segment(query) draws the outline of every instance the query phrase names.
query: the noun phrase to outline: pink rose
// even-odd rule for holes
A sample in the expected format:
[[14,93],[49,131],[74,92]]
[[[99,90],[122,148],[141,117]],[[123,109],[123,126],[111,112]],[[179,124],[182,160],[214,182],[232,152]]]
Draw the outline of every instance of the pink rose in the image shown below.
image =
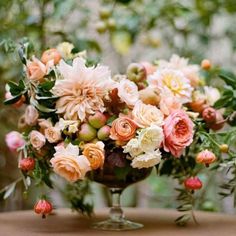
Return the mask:
[[164,142],[164,150],[168,152],[171,152],[172,155],[176,157],[180,157],[183,152],[185,148],[191,144],[193,140],[193,136],[194,132],[193,127],[194,127],[193,123],[186,113],[182,110],[175,110],[165,119],[163,128],[164,132],[165,139]]
[[7,134],[6,135],[5,140],[8,147],[11,151],[15,151],[19,148],[23,146],[25,143],[25,142],[22,136],[19,132],[15,131],[12,131]]
[[31,126],[36,125],[37,123],[37,119],[38,121],[39,114],[37,110],[34,106],[31,105],[27,106],[27,107],[25,111],[25,120],[26,124],[30,125]]
[[164,115],[168,116],[169,114],[175,110],[177,110],[181,109],[182,104],[173,96],[169,95],[170,96],[165,96],[163,93],[161,96],[160,104],[159,102],[160,109]]
[[30,140],[30,142],[32,145],[36,150],[40,150],[45,144],[46,143],[46,139],[43,134],[42,134],[39,132],[35,130],[31,131],[31,132],[29,136]]

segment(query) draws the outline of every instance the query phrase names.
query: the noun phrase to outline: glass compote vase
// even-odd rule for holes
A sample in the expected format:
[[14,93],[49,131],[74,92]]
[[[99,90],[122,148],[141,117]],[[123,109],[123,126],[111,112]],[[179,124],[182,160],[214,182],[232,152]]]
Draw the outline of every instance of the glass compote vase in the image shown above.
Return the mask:
[[142,224],[133,222],[125,219],[124,213],[122,209],[120,204],[120,200],[121,194],[126,187],[130,185],[138,182],[148,177],[151,172],[152,168],[135,169],[130,166],[130,161],[126,159],[126,154],[124,154],[122,149],[117,148],[110,151],[106,149],[106,153],[105,162],[103,168],[93,171],[89,173],[88,178],[91,180],[102,184],[109,188],[112,198],[112,204],[109,215],[109,219],[101,222],[93,223],[92,228],[103,230],[110,230],[114,231],[131,230],[142,228],[143,226]]

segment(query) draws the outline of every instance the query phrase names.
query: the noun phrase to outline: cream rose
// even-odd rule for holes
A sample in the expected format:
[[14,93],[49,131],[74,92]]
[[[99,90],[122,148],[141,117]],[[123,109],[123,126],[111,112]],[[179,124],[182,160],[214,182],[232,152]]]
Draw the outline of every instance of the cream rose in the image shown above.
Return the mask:
[[79,155],[79,149],[78,147],[71,144],[69,144],[66,148],[63,146],[56,146],[55,149],[56,151],[53,158],[50,161],[52,165],[54,172],[61,176],[70,182],[74,182],[85,177],[86,173],[91,170],[89,161],[88,160],[84,155]]
[[208,86],[204,86],[204,90],[206,97],[207,103],[211,106],[213,106],[218,99],[220,99],[221,96],[219,90],[216,88]]
[[38,150],[42,148],[45,145],[46,141],[45,137],[39,132],[35,130],[31,131],[29,138],[30,136],[30,142],[34,148]]
[[147,105],[143,103],[140,101],[138,101],[135,105],[133,110],[132,113],[133,121],[141,128],[149,127],[149,126],[153,124],[154,125],[161,126],[163,123],[163,119],[164,117],[161,111],[156,107],[152,105]]
[[61,134],[60,130],[56,127],[50,127],[46,129],[45,128],[45,132],[44,134],[49,143],[56,143],[61,140]]
[[162,128],[154,125],[152,125],[152,126],[145,129],[142,129],[139,133],[138,138],[139,148],[145,152],[148,152],[153,151],[158,148],[159,148],[164,138],[163,132]]
[[25,111],[25,116],[24,114],[26,124],[30,125],[31,126],[36,125],[37,123],[37,119],[38,121],[39,114],[37,110],[34,106],[30,105],[28,106],[27,107]]
[[139,139],[134,138],[132,139],[124,146],[123,147],[124,150],[122,151],[125,153],[129,153],[131,157],[131,158],[128,157],[128,159],[131,159],[136,156],[137,156],[143,152],[144,151],[140,148],[140,144],[138,140]]
[[38,119],[38,124],[40,127],[40,132],[44,134],[45,130],[48,128],[52,127],[53,126],[51,121],[50,120],[50,119],[45,120],[47,119]]
[[142,154],[136,157],[132,160],[131,166],[134,168],[142,169],[143,168],[149,168],[154,166],[161,162],[161,153],[159,149],[158,150],[151,152],[147,152],[149,153]]
[[68,42],[64,42],[60,43],[57,47],[57,49],[62,57],[65,59],[70,59],[74,56],[73,55],[71,52],[74,47],[74,45]]
[[126,103],[129,106],[134,106],[137,101],[138,101],[139,97],[138,89],[137,85],[133,82],[126,79],[123,79],[118,85],[118,95],[122,101]]
[[102,168],[104,163],[105,155],[104,146],[105,146],[103,142],[100,141],[96,143],[97,144],[91,143],[85,144],[83,152],[83,155],[87,158],[90,163],[91,168],[94,170],[99,169],[97,168]]

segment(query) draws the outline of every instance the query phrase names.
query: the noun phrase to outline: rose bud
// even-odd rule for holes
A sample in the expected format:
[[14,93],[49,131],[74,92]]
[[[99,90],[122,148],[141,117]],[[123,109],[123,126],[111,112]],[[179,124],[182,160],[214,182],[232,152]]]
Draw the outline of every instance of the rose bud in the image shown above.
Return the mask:
[[107,120],[105,115],[102,113],[98,111],[96,112],[92,115],[89,116],[88,121],[90,125],[97,129],[98,129],[105,125]]
[[[20,99],[16,102],[13,104],[11,105],[15,108],[20,108],[23,104],[25,101],[25,97],[23,94]],[[5,95],[5,99],[9,99],[13,98],[13,97],[10,92],[6,92]]]
[[53,209],[52,204],[48,201],[44,199],[39,200],[35,205],[34,208],[35,213],[38,214],[42,214],[42,218],[46,218],[46,215],[51,213]]
[[207,150],[204,150],[197,154],[196,161],[198,163],[205,164],[206,166],[207,167],[216,160],[216,157],[214,153],[206,149]]
[[79,132],[78,133],[78,138],[83,141],[90,141],[94,139],[96,137],[97,133],[96,129],[89,124],[85,123],[83,124],[82,124],[80,128],[81,128]]
[[30,171],[34,169],[35,165],[35,160],[33,158],[27,157],[28,158],[24,158],[19,161],[19,168],[23,171]]
[[202,118],[208,123],[215,123],[216,121],[216,111],[215,109],[211,107],[209,107],[205,108],[202,112]]
[[221,144],[220,147],[220,151],[223,153],[228,153],[229,147],[227,144]]
[[127,71],[127,78],[132,81],[138,83],[136,82],[140,82],[146,79],[146,71],[145,67],[141,64],[137,63],[132,63],[128,66]]
[[191,102],[192,103],[188,103],[189,107],[193,110],[192,111],[200,113],[206,108],[209,106],[207,104],[206,106],[206,101],[203,99],[200,100]]
[[49,61],[53,60],[54,64],[54,65],[58,64],[61,59],[61,56],[58,50],[54,48],[50,49],[49,49],[43,52],[45,53],[42,54],[41,61],[46,65]]
[[109,139],[110,131],[110,126],[106,125],[102,127],[98,130],[97,135],[98,139],[101,140],[107,140]]
[[201,68],[205,70],[209,70],[211,68],[211,64],[210,60],[206,59],[202,60],[201,64]]
[[202,188],[202,184],[201,180],[197,177],[191,177],[187,179],[184,182],[185,188],[192,191],[193,194],[194,190],[197,190]]
[[225,121],[222,115],[219,111],[216,111],[216,118],[215,122],[210,124],[209,127],[211,129],[215,131],[220,130],[222,127],[223,129],[223,127],[225,123]]

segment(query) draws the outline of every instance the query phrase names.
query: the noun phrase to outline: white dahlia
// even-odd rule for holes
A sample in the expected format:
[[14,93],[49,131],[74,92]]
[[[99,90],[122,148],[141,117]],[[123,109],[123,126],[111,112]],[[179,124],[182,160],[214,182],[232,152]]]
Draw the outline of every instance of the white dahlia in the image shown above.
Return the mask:
[[84,59],[79,58],[74,58],[72,66],[67,64],[62,60],[57,68],[62,76],[62,80],[57,80],[54,87],[52,91],[54,95],[59,96],[59,98],[56,103],[57,114],[58,113],[63,115],[64,119],[69,120],[77,120],[84,121],[87,115],[92,114],[96,111],[101,111],[102,113],[105,109],[103,100],[109,89],[111,89],[115,86],[115,82],[111,80],[111,76],[108,67],[103,66],[99,65],[95,67],[86,67]]

